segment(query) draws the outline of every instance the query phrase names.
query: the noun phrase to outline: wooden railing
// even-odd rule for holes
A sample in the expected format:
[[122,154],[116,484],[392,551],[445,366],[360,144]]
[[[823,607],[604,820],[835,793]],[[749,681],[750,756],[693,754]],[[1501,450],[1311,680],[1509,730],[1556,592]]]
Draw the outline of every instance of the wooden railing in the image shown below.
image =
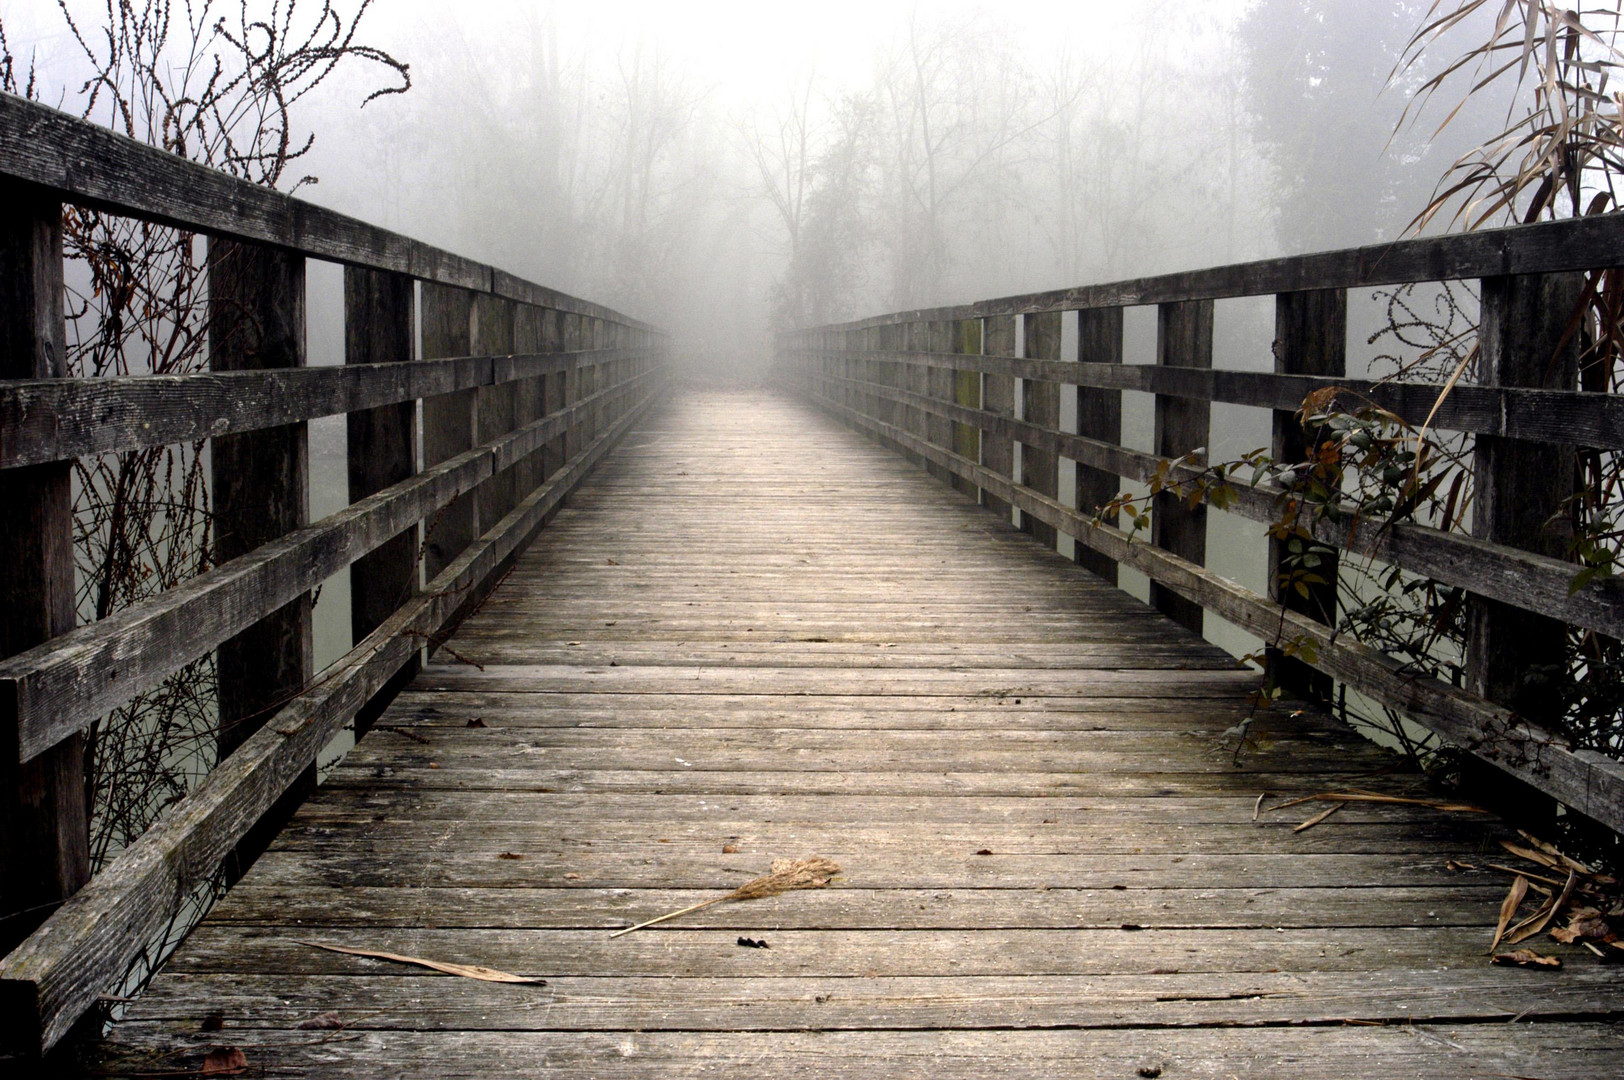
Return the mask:
[[[479,601],[566,495],[655,398],[663,378],[664,336],[651,326],[450,253],[230,177],[19,98],[0,95],[0,475],[8,517],[0,526],[0,657],[0,890],[11,952],[0,963],[0,1050],[39,1054],[123,979],[191,891],[208,882],[268,812],[309,787],[318,753],[352,719],[362,729],[415,669],[424,650]],[[62,204],[66,202],[207,235],[212,370],[191,375],[64,379]],[[71,468],[75,457],[210,440],[216,568],[91,624],[75,626]],[[85,731],[101,717],[211,651],[218,656],[221,761],[202,782],[93,879],[88,880]],[[305,259],[344,264],[345,366],[304,368]],[[317,522],[308,521],[307,420],[347,415],[349,507]],[[354,649],[318,676],[311,661],[311,591],[348,566]]]
[[[1294,690],[1322,694],[1334,678],[1615,830],[1624,832],[1624,764],[1598,752],[1574,747],[1539,722],[1541,701],[1530,699],[1524,675],[1563,662],[1564,623],[1624,637],[1624,580],[1607,577],[1573,589],[1579,568],[1541,537],[1542,527],[1574,492],[1575,447],[1624,450],[1624,397],[1579,389],[1573,317],[1587,271],[1624,265],[1624,216],[1609,216],[1391,244],[889,315],[780,335],[777,358],[786,384],[852,426],[878,438],[1006,517],[1017,509],[1024,527],[1052,546],[1059,531],[1075,537],[1078,562],[1115,582],[1119,563],[1147,574],[1155,606],[1200,633],[1206,611],[1266,641],[1300,643],[1313,668],[1286,661]],[[1332,386],[1361,394],[1420,426],[1437,405],[1431,427],[1475,435],[1472,535],[1354,515],[1314,524],[1319,542],[1466,590],[1469,605],[1464,688],[1427,676],[1334,630],[1335,593],[1272,599],[1206,570],[1206,504],[1188,505],[1170,491],[1154,499],[1150,543],[1091,519],[1128,479],[1139,482],[1209,442],[1212,401],[1273,409],[1275,458],[1303,460],[1303,429],[1294,414],[1311,392]],[[1348,290],[1357,287],[1481,279],[1480,383],[1457,385],[1440,401],[1443,386],[1345,378]],[[1275,302],[1274,373],[1213,370],[1214,299],[1273,294]],[[1158,339],[1154,365],[1123,364],[1124,308],[1155,305]],[[1154,395],[1154,453],[1123,446],[1121,394],[1124,389]],[[1263,523],[1279,519],[1281,489],[1236,484],[1230,511]],[[1076,499],[1060,497],[1057,464],[1062,455],[1075,463]],[[1075,394],[1076,430],[1061,430],[1061,394]],[[1076,355],[1061,357],[1064,318],[1075,319]],[[1176,463],[1171,477],[1193,482],[1201,470]],[[1281,553],[1271,551],[1269,581],[1277,582]]]

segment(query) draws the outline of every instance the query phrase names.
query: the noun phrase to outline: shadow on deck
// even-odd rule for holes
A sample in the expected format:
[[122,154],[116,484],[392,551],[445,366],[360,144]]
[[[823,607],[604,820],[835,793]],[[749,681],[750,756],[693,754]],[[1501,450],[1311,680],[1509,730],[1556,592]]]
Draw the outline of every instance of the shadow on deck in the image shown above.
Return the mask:
[[[1390,771],[1391,757],[1319,714],[1262,716],[1237,756],[1233,734],[1255,682],[1225,655],[811,409],[768,394],[717,391],[678,398],[651,416],[582,487],[481,610],[405,693],[112,1030],[105,1066],[115,1076],[194,1068],[210,1048],[241,1048],[252,1075],[332,1077],[569,1076],[1349,1076],[1617,1075],[1621,1032],[1616,977],[1576,948],[1561,972],[1491,968],[1486,955],[1506,877],[1448,865],[1498,848],[1499,822],[1421,807],[1354,803],[1302,833],[1317,804],[1253,818],[1255,803],[1347,787],[1423,796],[1422,777]],[[613,941],[607,931],[736,887],[780,856],[829,855],[845,869],[830,889],[717,907]],[[307,941],[493,967],[546,980],[545,986],[479,982],[310,947]]]

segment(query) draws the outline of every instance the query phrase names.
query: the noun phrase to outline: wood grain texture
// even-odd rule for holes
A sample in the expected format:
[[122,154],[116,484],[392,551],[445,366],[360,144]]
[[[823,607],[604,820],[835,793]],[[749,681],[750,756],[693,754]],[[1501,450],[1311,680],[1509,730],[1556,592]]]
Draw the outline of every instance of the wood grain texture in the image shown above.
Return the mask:
[[[90,873],[86,738],[76,734],[32,761],[24,761],[18,751],[21,721],[15,712],[0,710],[0,952],[24,938],[55,906],[83,885]],[[70,631],[76,622],[74,535],[71,469],[64,461],[0,473],[0,498],[7,510],[6,526],[0,530],[0,590],[6,601],[0,619],[0,658],[15,655]],[[0,221],[0,375],[21,379],[58,378],[65,374],[62,208],[57,201],[13,183],[0,181],[0,197],[9,207]]]
[[[1410,522],[1392,524],[1361,519],[1348,504],[1340,516],[1346,526],[1321,519],[1314,524],[1316,538],[1322,543],[1399,564],[1418,573],[1529,610],[1541,611],[1586,628],[1624,636],[1624,582],[1606,578],[1573,590],[1574,565],[1562,559],[1487,542],[1459,533],[1446,532]],[[1051,446],[1087,467],[1143,481],[1154,475],[1163,459],[1104,441],[1045,429],[985,411],[941,403],[932,405],[954,420],[998,436]],[[1276,520],[1282,489],[1264,484],[1234,487],[1230,512],[1264,523]],[[870,385],[866,392],[875,398],[904,393]],[[845,383],[839,376],[823,376],[831,392],[839,392]],[[1196,469],[1175,466],[1171,473],[1178,478],[1196,478]]]
[[1172,554],[1132,540],[1114,527],[1093,524],[1075,511],[1010,482],[981,467],[919,443],[908,434],[866,416],[842,411],[831,399],[809,390],[809,397],[860,429],[921,454],[934,455],[938,463],[982,485],[1027,513],[1046,518],[1059,529],[1076,530],[1079,540],[1117,561],[1134,566],[1158,584],[1264,640],[1286,635],[1312,644],[1318,651],[1315,667],[1403,713],[1490,764],[1618,831],[1624,828],[1624,763],[1593,751],[1573,748],[1566,739],[1529,723],[1502,706],[1435,679],[1418,678],[1401,663],[1369,647],[1337,637],[1324,626]]
[[487,444],[470,449],[302,529],[297,530],[138,604],[0,662],[0,700],[18,716],[18,753],[26,761],[88,726],[99,716],[274,611],[399,534],[413,522],[436,514],[498,471],[526,457],[575,423],[576,416],[610,398],[620,403],[634,393],[646,393],[647,373]]
[[[1208,368],[1212,366],[1214,306],[1210,300],[1161,303],[1157,312],[1156,365],[1165,367]],[[1192,467],[1205,467],[1210,446],[1210,402],[1158,394],[1154,403],[1153,451],[1160,459],[1172,461],[1193,454]],[[1151,496],[1151,542],[1188,562],[1200,565],[1205,562],[1207,514],[1205,502],[1190,506],[1178,493],[1165,491]],[[1174,620],[1199,635],[1205,618],[1201,608],[1153,579],[1150,588],[1151,604]]]
[[[1339,377],[1346,375],[1347,293],[1343,289],[1278,294],[1275,303],[1274,369],[1279,373]],[[1310,567],[1277,538],[1269,541],[1268,593],[1290,609],[1330,625],[1335,624],[1338,607],[1338,554],[1316,555],[1316,566]],[[1313,452],[1329,441],[1321,429],[1307,430],[1298,413],[1276,411],[1272,419],[1271,452],[1276,462],[1295,465],[1317,460]],[[1279,685],[1294,695],[1328,702],[1333,691],[1332,680],[1294,658],[1276,652],[1271,658]],[[1311,575],[1324,579],[1319,583],[1303,580]]]
[[47,188],[59,199],[232,239],[261,243],[344,264],[405,274],[418,279],[449,284],[646,327],[606,307],[515,278],[511,274],[196,163],[38,103],[0,93],[0,176]]
[[1006,377],[1069,382],[1078,385],[1293,411],[1313,392],[1336,389],[1376,403],[1419,427],[1432,415],[1432,428],[1607,448],[1624,448],[1624,395],[1458,383],[1440,403],[1441,384],[1388,381],[1152,365],[1037,360],[1013,356],[1011,344],[978,357],[887,349],[874,354],[875,363],[904,363],[992,373]]
[[319,683],[290,703],[209,775],[172,813],[166,815],[0,963],[0,1045],[7,1053],[38,1053],[56,1043],[102,994],[119,985],[134,960],[173,917],[184,896],[210,878],[222,858],[307,769],[345,723],[420,654],[422,640],[436,638],[463,607],[463,598],[529,542],[549,515],[656,398],[648,386],[634,404],[617,406],[614,425],[464,552],[413,598],[325,673]]
[[1048,311],[1143,305],[1311,290],[1337,289],[1613,267],[1624,261],[1624,213],[1381,243],[1358,248],[1291,256],[1114,282],[1009,296],[942,308],[889,313],[839,325],[836,329],[865,329],[921,320],[1003,316]]
[[[288,369],[306,366],[305,259],[261,245],[216,239],[208,245],[208,341],[210,366],[216,370]],[[210,443],[213,561],[218,567],[309,525],[309,456],[306,424],[300,423],[216,437]],[[275,707],[300,691],[314,673],[311,596],[303,592],[274,607],[218,645],[219,757],[228,756],[268,719]]]
[[[98,1067],[107,1076],[195,1066],[211,1046],[238,1046],[267,1075],[776,1076],[1246,1075],[1280,1077],[1534,1075],[1558,1052],[1566,1076],[1604,1075],[1617,1064],[1616,973],[1565,947],[1566,968],[1538,976],[1485,963],[1505,876],[1469,862],[1505,831],[1494,819],[1417,806],[1363,803],[1302,834],[1311,806],[1253,817],[1259,791],[1306,794],[1346,785],[1424,796],[1427,782],[1321,713],[1261,715],[1243,747],[1232,736],[1256,677],[1227,667],[1223,654],[869,441],[906,439],[917,456],[1061,528],[1077,524],[999,475],[896,423],[849,432],[804,406],[758,392],[708,391],[667,399],[573,495],[491,595],[112,1030]],[[835,856],[844,872],[829,888],[722,906],[613,941],[608,930],[727,890],[760,873],[774,856]],[[299,945],[301,939],[479,964],[548,979],[544,987],[475,983]],[[831,387],[830,406],[876,402],[869,372]]]

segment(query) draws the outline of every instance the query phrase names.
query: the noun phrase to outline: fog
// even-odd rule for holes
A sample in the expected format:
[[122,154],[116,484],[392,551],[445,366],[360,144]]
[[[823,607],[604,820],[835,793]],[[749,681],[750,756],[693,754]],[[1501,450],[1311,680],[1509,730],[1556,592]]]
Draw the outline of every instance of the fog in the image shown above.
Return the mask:
[[[1395,59],[1427,5],[1399,0],[1167,0],[979,5],[827,2],[811,5],[629,3],[439,3],[387,0],[365,11],[357,39],[410,65],[410,91],[362,101],[396,79],[391,71],[355,58],[294,107],[295,126],[315,140],[288,175],[317,177],[300,196],[661,324],[688,363],[752,377],[763,369],[774,328],[1380,240],[1400,235],[1453,158],[1505,114],[1484,104],[1432,139],[1442,108],[1394,136],[1394,127],[1424,69],[1386,88]],[[0,9],[13,55],[35,67],[42,99],[78,111],[83,63],[58,11],[46,0],[3,0]],[[105,17],[95,4],[70,3],[84,29]]]

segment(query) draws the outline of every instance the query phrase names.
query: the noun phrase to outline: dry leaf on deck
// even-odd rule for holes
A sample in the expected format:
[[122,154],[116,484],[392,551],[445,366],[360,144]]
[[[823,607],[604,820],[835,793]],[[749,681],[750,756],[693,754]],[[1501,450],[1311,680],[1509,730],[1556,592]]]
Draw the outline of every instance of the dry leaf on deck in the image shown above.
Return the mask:
[[1518,874],[1501,906],[1495,934],[1489,950],[1491,953],[1497,948],[1505,934],[1507,929],[1526,895],[1529,883],[1525,877]]
[[489,982],[533,984],[546,984],[543,978],[517,976],[504,971],[477,965],[456,964],[382,951],[367,950],[316,942],[300,940],[298,944],[338,953],[390,961],[423,967],[451,975]]
[[841,872],[839,865],[826,858],[814,856],[797,860],[781,859],[773,860],[770,873],[749,881],[723,896],[715,897],[611,933],[610,938],[618,937],[646,927],[724,902],[764,898],[794,890],[824,888],[831,877]]
[[1617,940],[1617,935],[1608,921],[1596,907],[1584,907],[1573,910],[1568,925],[1551,931],[1551,937],[1565,944],[1571,944],[1580,941],[1612,942]]
[[1492,958],[1492,962],[1497,964],[1521,966],[1534,966],[1554,968],[1561,968],[1561,960],[1553,956],[1545,956],[1528,949],[1520,949],[1510,953],[1495,954]]
[[1341,809],[1348,803],[1338,802],[1325,810],[1298,825],[1293,828],[1293,833],[1299,833],[1315,826],[1322,822]]

